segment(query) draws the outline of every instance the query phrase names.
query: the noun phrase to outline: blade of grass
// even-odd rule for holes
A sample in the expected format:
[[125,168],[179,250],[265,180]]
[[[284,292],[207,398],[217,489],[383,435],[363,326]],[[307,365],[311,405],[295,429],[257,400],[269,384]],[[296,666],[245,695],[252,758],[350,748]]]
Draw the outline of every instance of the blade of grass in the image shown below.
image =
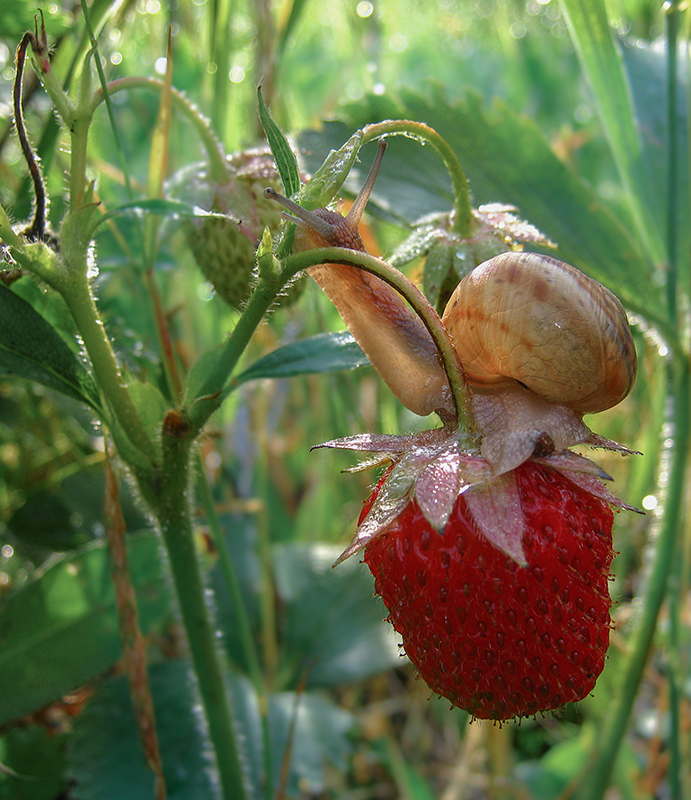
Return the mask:
[[612,713],[608,717],[596,747],[592,764],[577,795],[578,800],[602,800],[608,788],[619,750],[627,731],[633,708],[648,660],[656,629],[659,613],[666,596],[669,575],[678,552],[678,535],[683,517],[685,497],[685,479],[690,441],[691,409],[691,392],[688,363],[680,357],[675,364],[674,390],[671,398],[672,416],[666,436],[671,443],[662,456],[660,475],[660,486],[664,497],[658,535],[652,539],[655,550],[653,563],[647,583],[641,612],[632,640],[632,646],[621,676],[619,695],[613,701]]
[[[304,11],[308,4],[306,0],[293,0],[289,5],[289,11],[283,14],[283,18],[279,23],[278,49],[277,49],[279,61],[284,51],[289,40]],[[288,8],[288,4],[286,4],[286,11]]]
[[233,49],[233,33],[231,21],[235,4],[230,0],[215,0],[208,15],[209,29],[209,67],[212,72],[211,84],[213,101],[211,105],[211,123],[213,128],[224,142],[227,138],[229,119],[229,98],[232,84],[229,78],[229,71]]
[[[678,249],[677,245],[680,191],[679,183],[678,152],[678,37],[683,4],[676,2],[667,2],[664,6],[667,38],[667,129],[668,133],[667,150],[667,256],[666,295],[668,311],[672,324],[677,326]],[[670,795],[673,800],[682,800],[681,774],[681,712],[682,694],[680,688],[683,682],[681,670],[681,609],[683,604],[682,587],[683,580],[681,570],[683,556],[675,559],[671,567],[669,593],[670,640],[668,672],[670,719],[669,742],[670,755],[669,780]]]
[[611,32],[604,0],[559,0],[569,26],[572,38],[598,107],[600,118],[622,182],[627,191],[636,228],[650,260],[654,263],[663,263],[664,246],[661,234],[660,210],[649,206],[645,201],[655,195],[649,190],[650,178],[646,170],[643,148],[637,127],[635,110],[628,80],[619,50]]

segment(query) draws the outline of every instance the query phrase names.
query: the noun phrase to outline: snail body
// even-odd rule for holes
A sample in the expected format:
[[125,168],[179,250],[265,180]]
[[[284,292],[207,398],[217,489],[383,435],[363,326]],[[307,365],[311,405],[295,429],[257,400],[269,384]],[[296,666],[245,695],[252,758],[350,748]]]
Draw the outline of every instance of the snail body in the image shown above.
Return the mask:
[[[434,412],[453,413],[453,402],[448,382],[439,360],[437,348],[421,320],[396,291],[381,279],[362,270],[345,264],[326,263],[311,267],[307,271],[335,306],[350,331],[377,371],[399,400],[414,413],[425,416]],[[376,157],[367,179],[346,216],[325,208],[310,211],[279,195],[272,189],[265,189],[265,196],[278,202],[289,212],[288,218],[297,223],[293,249],[300,251],[324,247],[340,247],[366,252],[357,229],[373,187],[387,143],[380,139]]]
[[603,286],[568,264],[540,254],[508,252],[486,261],[464,277],[450,298],[442,318],[470,383],[485,388],[511,381],[517,381],[549,402],[567,406],[578,413],[595,413],[614,406],[628,394],[635,380],[636,364],[635,348],[624,310],[617,298]]

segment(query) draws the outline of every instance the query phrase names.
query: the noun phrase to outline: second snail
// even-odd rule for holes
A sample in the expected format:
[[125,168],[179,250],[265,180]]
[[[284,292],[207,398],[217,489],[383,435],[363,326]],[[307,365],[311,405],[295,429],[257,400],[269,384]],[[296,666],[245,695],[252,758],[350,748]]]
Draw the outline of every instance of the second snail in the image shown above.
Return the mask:
[[[532,715],[578,701],[591,692],[604,665],[610,630],[609,570],[612,557],[612,525],[616,508],[636,510],[614,497],[602,480],[611,480],[597,464],[569,449],[582,444],[629,453],[625,447],[590,432],[582,415],[608,409],[626,397],[636,378],[636,352],[624,309],[613,294],[575,268],[545,255],[509,251],[482,263],[461,280],[440,318],[447,346],[440,346],[428,316],[423,320],[388,282],[346,262],[320,264],[308,270],[337,308],[351,332],[391,390],[408,409],[423,416],[436,411],[444,426],[409,436],[363,434],[318,445],[374,453],[363,467],[385,467],[362,511],[354,539],[336,563],[362,550],[406,653],[430,688],[476,717],[503,720]],[[385,150],[381,142],[372,170],[346,218],[327,208],[309,212],[270,189],[265,194],[283,205],[297,224],[295,250],[329,246],[365,251],[357,230]]]

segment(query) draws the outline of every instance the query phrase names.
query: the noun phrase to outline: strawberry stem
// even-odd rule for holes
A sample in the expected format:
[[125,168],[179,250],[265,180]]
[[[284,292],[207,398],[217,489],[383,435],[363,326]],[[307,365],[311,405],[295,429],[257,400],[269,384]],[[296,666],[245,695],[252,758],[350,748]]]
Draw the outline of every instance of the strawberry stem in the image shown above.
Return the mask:
[[362,145],[374,139],[387,135],[401,135],[414,138],[423,143],[429,143],[435,148],[441,157],[450,175],[453,184],[454,200],[453,229],[463,238],[471,238],[473,231],[473,220],[469,184],[462,166],[455,153],[443,137],[434,129],[423,123],[410,120],[388,120],[377,123],[363,127],[363,136]]
[[[209,161],[211,178],[220,182],[227,178],[228,171],[221,144],[212,130],[208,121],[192,103],[177,89],[170,87],[170,97],[174,107],[185,115],[196,131],[206,151]],[[147,88],[154,91],[163,92],[165,84],[162,80],[137,76],[130,76],[125,78],[117,79],[107,84],[106,88],[110,96],[120,91],[135,88]],[[105,99],[103,89],[98,89],[93,96],[91,107],[92,114]]]

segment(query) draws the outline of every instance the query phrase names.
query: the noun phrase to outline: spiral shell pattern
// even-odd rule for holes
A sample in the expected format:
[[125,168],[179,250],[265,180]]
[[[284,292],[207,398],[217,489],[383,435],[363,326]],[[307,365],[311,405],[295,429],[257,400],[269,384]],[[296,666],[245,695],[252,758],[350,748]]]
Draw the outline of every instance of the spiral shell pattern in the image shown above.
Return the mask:
[[579,413],[595,413],[614,406],[626,396],[634,383],[636,372],[636,353],[626,314],[620,302],[610,291],[575,268],[554,258],[534,253],[507,252],[484,262],[463,279],[452,294],[444,312],[443,321],[453,341],[469,382],[476,386],[487,388],[515,380],[550,402],[567,406]]

